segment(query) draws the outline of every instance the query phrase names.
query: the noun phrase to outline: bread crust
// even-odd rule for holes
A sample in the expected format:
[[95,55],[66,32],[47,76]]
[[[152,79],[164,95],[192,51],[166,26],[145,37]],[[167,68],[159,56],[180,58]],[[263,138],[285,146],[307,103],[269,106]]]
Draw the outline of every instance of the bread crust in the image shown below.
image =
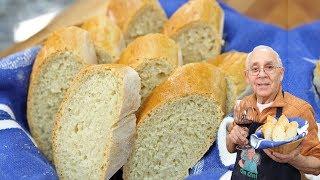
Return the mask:
[[249,85],[247,83],[245,79],[245,63],[247,55],[247,53],[232,51],[230,52],[224,53],[216,56],[216,57],[207,60],[208,63],[214,65],[218,67],[229,77],[236,87],[235,92],[238,97],[247,89]]
[[182,65],[181,51],[178,45],[171,39],[167,36],[159,33],[151,34],[139,37],[129,44],[127,48],[123,52],[120,57],[118,61],[119,64],[125,64],[130,66],[135,69],[140,66],[148,60],[155,60],[165,58],[164,60],[168,61],[173,67],[176,67]]
[[81,27],[82,28],[88,31],[96,47],[102,48],[103,49],[109,54],[113,57],[113,62],[117,60],[117,58],[119,58],[121,51],[125,48],[125,44],[124,39],[122,32],[118,26],[113,22],[105,15],[104,14],[102,15],[96,16],[89,19],[82,24]]
[[179,67],[178,67],[168,79],[160,85],[154,89],[154,90],[147,99],[140,109],[141,109],[137,115],[138,120],[138,124],[143,122],[146,118],[146,116],[159,106],[169,101],[183,97],[189,95],[200,94],[209,98],[215,101],[221,107],[221,111],[225,113],[226,103],[226,82],[224,74],[216,67],[207,63],[192,63]]
[[131,25],[131,23],[136,17],[139,14],[147,8],[151,8],[155,10],[160,12],[165,19],[167,19],[166,15],[160,4],[157,0],[110,0],[107,9],[107,13],[111,20],[115,21],[120,28],[126,36],[126,32],[127,32]]
[[[191,0],[182,6],[171,16],[169,20],[165,23],[163,33],[174,39],[178,36],[178,34],[187,29],[193,26],[197,26],[202,25],[209,26],[213,30],[216,35],[216,42],[220,45],[217,47],[220,47],[222,43],[222,38],[224,22],[224,13],[222,9],[219,5],[215,0]],[[220,48],[219,51],[220,53]]]

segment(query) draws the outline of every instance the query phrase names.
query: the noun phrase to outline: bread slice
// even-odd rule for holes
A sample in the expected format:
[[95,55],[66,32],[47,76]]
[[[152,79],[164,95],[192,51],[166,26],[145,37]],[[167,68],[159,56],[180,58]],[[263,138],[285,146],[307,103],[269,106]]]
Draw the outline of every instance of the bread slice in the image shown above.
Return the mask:
[[63,95],[68,88],[70,83],[76,74],[85,66],[96,63],[96,56],[93,44],[89,36],[88,32],[80,28],[74,27],[67,27],[59,30],[50,35],[44,44],[37,57],[34,63],[31,75],[28,95],[27,108],[27,114],[28,122],[31,132],[39,147],[49,160],[52,160],[51,133],[55,115],[62,100]]
[[73,82],[71,87],[67,92],[63,102],[58,112],[53,132],[53,153],[54,161],[58,174],[61,179],[109,179],[126,162],[130,152],[132,144],[132,138],[135,131],[136,121],[135,111],[139,108],[140,102],[140,97],[139,93],[140,87],[140,79],[137,73],[130,67],[115,64],[111,65],[101,65],[91,66],[81,71]]
[[180,7],[164,25],[164,33],[173,39],[181,46],[184,64],[195,62],[208,59],[213,57],[220,53],[221,50],[223,29],[224,19],[224,13],[218,3],[214,0],[190,0],[189,2]]
[[213,58],[208,59],[207,62],[218,67],[226,74],[227,78],[227,112],[231,112],[232,111],[235,104],[236,99],[241,99],[246,95],[248,95],[252,93],[252,91],[250,85],[246,83],[245,76],[245,66],[247,55],[247,53],[239,52],[235,51],[231,51],[231,52],[224,53]]
[[149,34],[138,38],[128,45],[128,46],[122,53],[118,63],[128,65],[135,69],[138,73],[141,78],[141,90],[142,102],[147,97],[156,86],[162,82],[172,73],[174,69],[182,64],[181,53],[180,49],[176,43],[173,40],[162,34],[157,33],[155,34]]
[[188,169],[194,165],[205,153],[216,139],[216,133],[224,115],[226,92],[226,84],[224,75],[220,70],[212,65],[205,63],[192,63],[187,65],[177,68],[175,72],[163,83],[156,88],[148,98],[139,111],[137,129],[137,137],[134,143],[133,150],[128,161],[123,168],[123,179],[181,179],[188,175]]
[[83,23],[81,27],[89,32],[91,38],[93,39],[98,60],[99,64],[102,64],[113,63],[119,58],[121,51],[125,48],[125,44],[122,32],[121,32],[120,28],[105,15],[104,14],[102,15],[96,16],[89,19]]
[[[319,60],[316,64],[316,66],[314,70],[314,74],[313,83],[315,86],[317,93],[320,93],[320,62]],[[318,94],[319,95],[320,97],[320,94]]]
[[110,18],[115,21],[120,28],[123,32],[125,39],[126,44],[128,44],[136,38],[145,35],[149,33],[156,33],[162,31],[164,22],[167,20],[167,16],[158,1],[159,0],[110,0],[107,13]]

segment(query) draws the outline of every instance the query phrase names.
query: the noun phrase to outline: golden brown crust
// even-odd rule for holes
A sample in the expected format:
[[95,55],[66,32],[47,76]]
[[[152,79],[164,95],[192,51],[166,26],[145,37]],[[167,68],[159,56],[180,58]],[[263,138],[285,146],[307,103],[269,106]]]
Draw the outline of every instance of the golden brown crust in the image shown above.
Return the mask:
[[127,32],[131,22],[139,12],[146,8],[151,7],[158,10],[166,17],[165,13],[161,6],[157,0],[110,0],[109,5],[108,3],[107,13],[110,18],[115,21],[120,28],[124,33]]
[[140,109],[140,111],[137,116],[138,123],[141,123],[152,110],[161,105],[167,102],[184,96],[196,94],[200,94],[216,101],[220,106],[222,111],[225,112],[226,96],[226,83],[225,78],[222,72],[216,67],[207,63],[192,63],[179,67],[178,67],[168,79],[157,87],[156,87],[152,93],[147,99]]
[[149,34],[138,38],[131,42],[121,55],[118,63],[122,64],[126,64],[134,68],[134,69],[138,67],[143,63],[144,63],[146,59],[151,60],[162,59],[167,60],[174,68],[182,64],[179,46],[171,39],[165,35],[157,33],[153,34]]
[[245,63],[247,55],[247,53],[233,51],[231,52],[224,53],[220,55],[219,55],[212,59],[207,60],[207,62],[220,68],[233,82],[236,86],[237,87],[236,91],[236,95],[238,96],[246,89],[248,85],[245,79]]
[[195,24],[203,24],[208,25],[214,29],[217,35],[218,33],[221,40],[222,36],[223,30],[224,13],[218,3],[214,0],[191,0],[185,4],[178,9],[164,25],[164,34],[165,34],[171,37],[175,37],[180,31],[189,27]]
[[118,58],[121,52],[121,51],[125,46],[124,38],[122,32],[118,26],[113,22],[105,15],[100,15],[91,18],[84,22],[81,27],[89,32],[91,37],[94,42],[95,46],[102,48],[112,56],[116,58]]
[[83,58],[83,61],[88,63],[90,64],[94,64],[98,61],[96,61],[96,56],[91,55],[94,50],[93,43],[90,37],[89,36],[88,32],[80,28],[73,26],[69,26],[71,27],[62,28],[58,30],[53,32],[47,39],[44,43],[42,48],[37,56],[36,60],[35,61],[35,67],[38,63],[39,64],[46,59],[51,55],[55,53],[69,51],[74,52],[79,55],[79,57]]

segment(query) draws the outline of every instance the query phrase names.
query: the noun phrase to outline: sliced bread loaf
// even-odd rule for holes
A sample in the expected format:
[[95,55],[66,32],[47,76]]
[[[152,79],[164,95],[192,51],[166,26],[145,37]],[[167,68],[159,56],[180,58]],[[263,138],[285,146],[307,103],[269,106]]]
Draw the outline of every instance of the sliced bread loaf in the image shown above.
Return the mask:
[[247,53],[233,51],[231,52],[224,53],[220,55],[219,55],[214,58],[208,60],[207,62],[218,67],[226,74],[227,80],[227,112],[231,112],[232,111],[236,101],[236,99],[240,99],[244,96],[247,95],[252,92],[251,89],[250,85],[246,83],[245,76],[245,66],[247,55]]
[[226,95],[226,86],[225,77],[217,67],[206,63],[193,63],[177,68],[175,72],[163,83],[156,88],[142,106],[138,114],[137,133],[132,152],[128,161],[123,168],[124,172],[123,179],[183,179],[188,173],[188,169],[192,167],[206,152],[215,140],[217,131],[224,114]]
[[174,69],[182,64],[181,54],[180,50],[178,46],[173,40],[162,34],[155,33],[157,34],[149,34],[138,38],[131,42],[126,49],[122,53],[118,63],[128,65],[135,69],[138,73],[141,79],[141,92],[142,102],[147,97],[156,86],[162,82],[172,73]]
[[39,147],[47,157],[50,160],[52,160],[51,147],[51,133],[55,116],[63,97],[64,92],[68,89],[71,81],[80,70],[82,68],[88,64],[96,63],[96,56],[93,44],[89,36],[88,32],[80,28],[74,27],[67,27],[59,30],[55,32],[47,39],[39,53],[34,63],[31,75],[28,95],[27,108],[27,114],[28,122],[31,132]]
[[317,61],[315,69],[314,68],[314,73],[313,73],[314,75],[313,82],[315,86],[316,90],[316,91],[320,97],[320,60],[318,61]]
[[121,31],[120,28],[105,15],[100,15],[91,18],[84,22],[81,27],[89,32],[90,36],[93,40],[99,64],[113,63],[119,58],[121,51],[125,48],[125,44],[123,36]]
[[179,8],[165,24],[164,29],[164,33],[173,39],[181,46],[184,64],[208,59],[213,57],[220,53],[222,42],[222,38],[224,18],[224,13],[218,3],[214,0],[191,0]]
[[53,153],[54,161],[58,174],[61,179],[109,179],[126,162],[131,150],[132,142],[132,138],[135,131],[136,122],[135,111],[140,107],[140,97],[139,93],[140,87],[140,79],[136,71],[127,66],[112,64],[91,66],[81,71],[76,78],[67,92],[63,102],[58,112],[56,119],[52,137],[53,139]]
[[166,14],[157,0],[110,0],[108,7],[108,14],[111,19],[114,20],[123,32],[125,39],[126,45],[135,39],[135,38],[151,33],[161,32],[163,27],[164,22],[167,20]]

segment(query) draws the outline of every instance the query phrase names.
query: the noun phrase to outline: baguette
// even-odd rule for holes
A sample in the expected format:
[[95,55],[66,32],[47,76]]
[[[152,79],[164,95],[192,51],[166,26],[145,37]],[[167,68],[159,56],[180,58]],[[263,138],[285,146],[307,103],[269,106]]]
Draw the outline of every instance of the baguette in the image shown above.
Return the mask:
[[126,46],[132,41],[138,37],[145,35],[149,33],[154,33],[161,32],[163,27],[164,23],[167,19],[166,15],[160,4],[157,0],[110,0],[107,11],[108,16],[119,26],[123,33],[125,38]]
[[51,133],[55,116],[64,94],[75,76],[83,67],[97,63],[96,56],[93,43],[90,38],[88,32],[82,29],[73,26],[61,29],[51,34],[45,42],[34,63],[30,79],[30,83],[27,104],[27,118],[31,133],[45,156],[50,160],[52,160],[52,152]]
[[110,20],[108,18],[106,15],[100,15],[91,18],[85,21],[80,27],[88,31],[94,43],[95,48],[99,64],[104,64],[113,63],[119,58],[121,51],[125,48],[125,44],[122,32],[116,24]]
[[127,65],[133,68],[138,72],[141,79],[141,92],[142,102],[147,98],[154,88],[166,79],[176,68],[182,64],[181,53],[179,46],[171,39],[166,36],[162,34],[157,33],[155,34],[149,34],[138,38],[131,42],[126,49],[122,53],[118,63]]
[[184,59],[184,64],[206,60],[220,54],[222,42],[222,38],[224,18],[224,13],[218,3],[214,0],[191,0],[180,7],[164,25],[164,33],[174,40],[181,46],[183,59]]
[[178,67],[172,75],[163,83],[156,88],[142,106],[138,114],[137,135],[130,157],[123,170],[123,175],[124,179],[182,179],[188,174],[188,170],[202,157],[216,139],[216,133],[225,113],[226,87],[225,78],[223,74],[218,68],[206,63],[193,63],[180,67]]

